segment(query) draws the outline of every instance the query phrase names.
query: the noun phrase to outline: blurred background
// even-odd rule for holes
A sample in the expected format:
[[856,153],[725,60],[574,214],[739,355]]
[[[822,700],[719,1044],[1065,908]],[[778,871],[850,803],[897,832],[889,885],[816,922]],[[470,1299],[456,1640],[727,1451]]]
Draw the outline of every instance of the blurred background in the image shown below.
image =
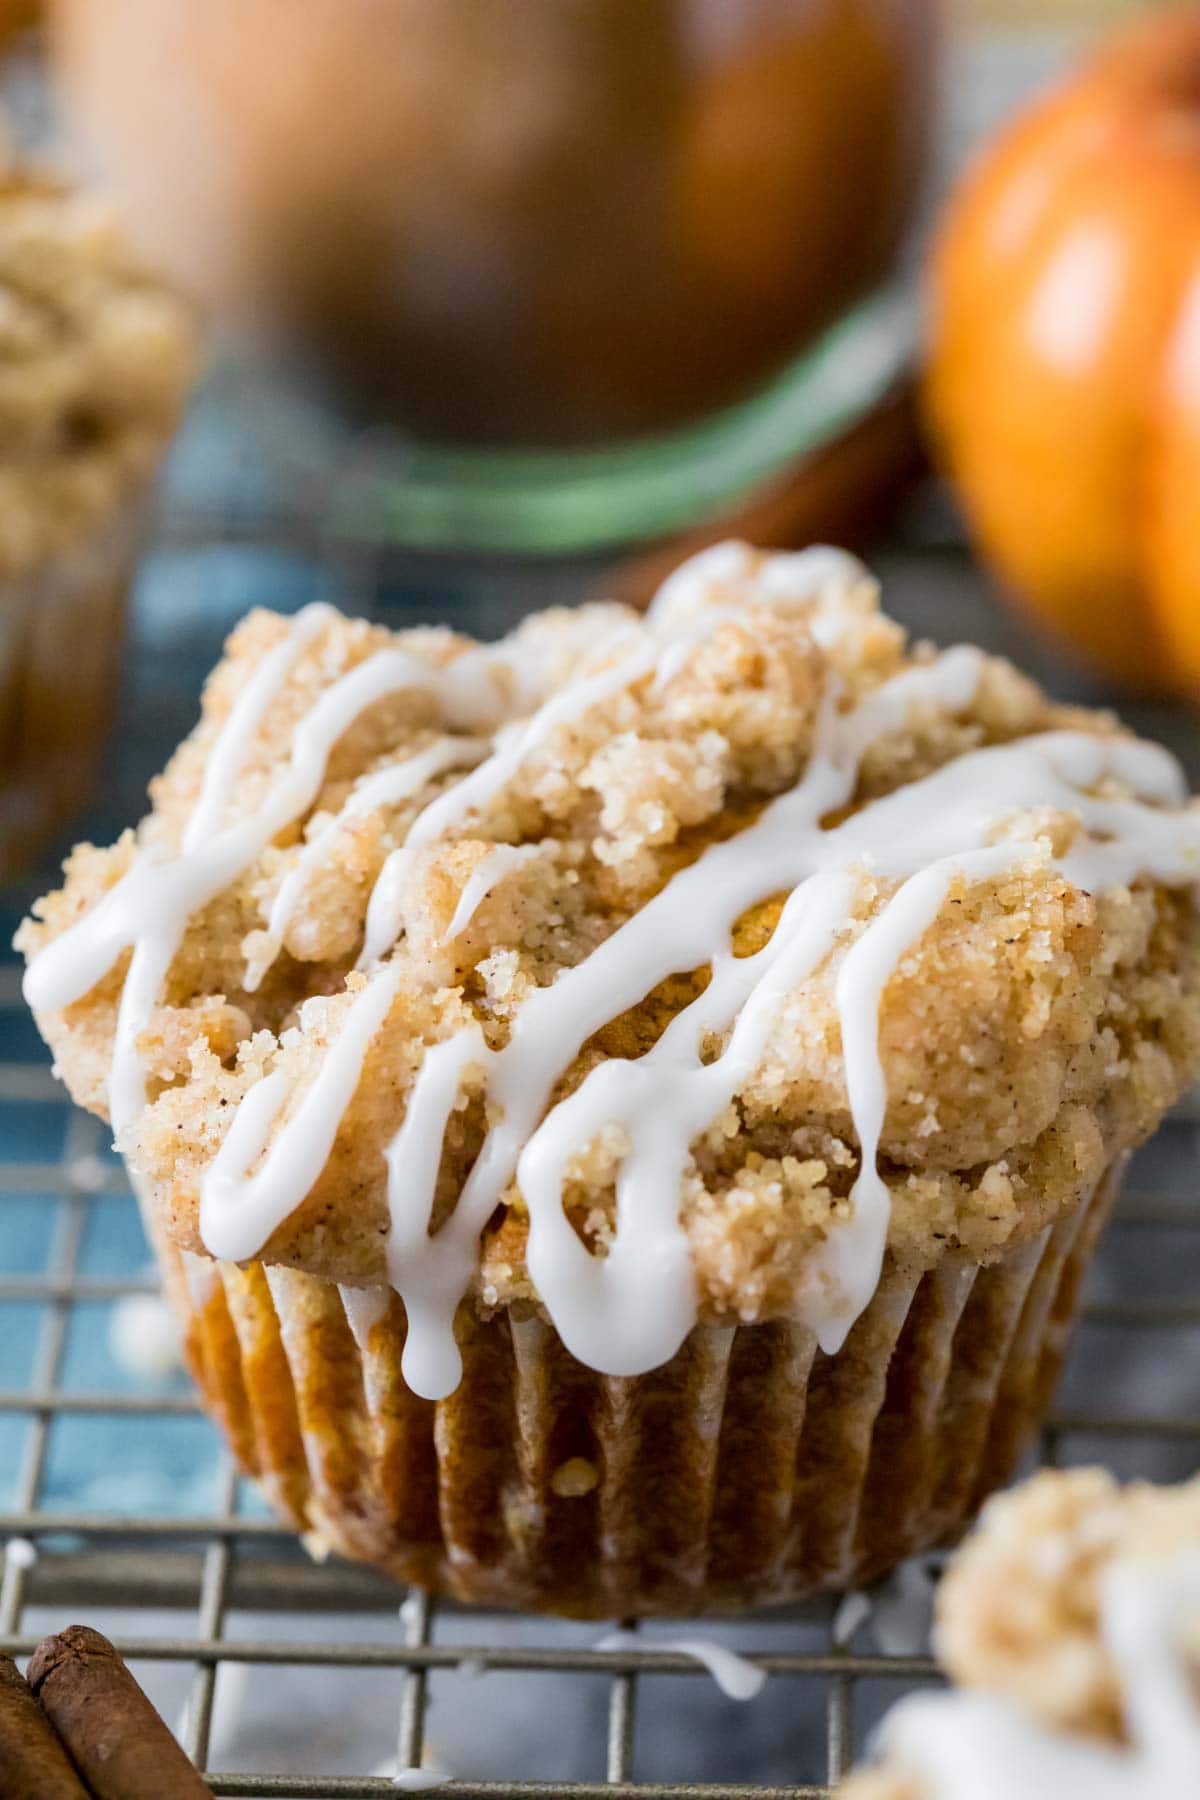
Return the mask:
[[[906,508],[901,536],[953,533],[952,510],[930,501],[928,413],[918,375],[930,288],[924,262],[944,198],[972,148],[1114,23],[1154,9],[1113,0],[526,0],[517,14],[501,0],[222,0],[57,0],[47,16],[28,0],[12,0],[4,88],[12,139],[67,185],[64,212],[96,192],[111,198],[126,266],[99,284],[77,218],[60,226],[59,263],[85,262],[39,294],[21,287],[20,191],[11,189],[11,277],[29,317],[0,319],[0,427],[37,492],[79,516],[73,533],[0,534],[0,572],[41,597],[54,588],[60,617],[0,639],[0,692],[14,781],[0,811],[0,858],[27,861],[80,805],[106,736],[112,655],[65,747],[52,744],[57,648],[90,622],[98,647],[115,644],[131,548],[140,549],[120,760],[108,783],[121,818],[178,728],[226,629],[252,603],[292,609],[317,591],[400,622],[434,615],[491,637],[532,607],[602,591],[642,602],[683,553],[731,532],[765,544],[880,543]],[[147,322],[148,282],[162,282],[191,309],[196,377],[188,382],[162,319]],[[109,555],[73,607],[61,598],[106,532]],[[16,796],[49,750],[57,793]],[[140,653],[153,657],[153,694],[136,687]]]
[[[881,570],[888,608],[920,636],[984,642],[1071,696],[1115,703],[1199,769],[1200,644],[1200,11],[1124,0],[292,0],[60,0],[51,8],[0,0],[0,91],[12,147],[0,187],[0,848],[4,941],[63,849],[82,834],[108,839],[142,812],[146,783],[194,719],[201,682],[230,626],[254,604],[290,612],[317,596],[399,627],[436,618],[492,638],[533,607],[604,592],[641,604],[681,555],[729,532],[767,544],[848,541]],[[0,1629],[51,1630],[68,1605],[112,1630],[187,1632],[214,1542],[139,1539],[147,1523],[263,1510],[219,1463],[160,1315],[132,1202],[100,1132],[68,1111],[21,1005],[11,961],[0,981],[0,1497],[6,1519],[103,1517],[108,1536],[65,1536],[63,1561],[0,1594]],[[1166,1479],[1193,1469],[1200,1349],[1184,1215],[1168,1208],[1110,1236],[1047,1451]],[[231,1664],[192,1703],[212,1726],[212,1766],[361,1774],[395,1754],[395,1671],[343,1668],[332,1704],[327,1673]],[[634,1766],[640,1780],[820,1781],[826,1768],[825,1691],[779,1678],[741,1710],[695,1679],[660,1678],[645,1703]],[[582,1779],[604,1765],[604,1682],[445,1672],[433,1679],[430,1731],[440,1759],[465,1778]],[[296,1585],[267,1613],[253,1568],[223,1627],[234,1636],[396,1642],[396,1598],[340,1572],[291,1568]],[[1181,1120],[1141,1159],[1141,1187],[1192,1194],[1196,1124]],[[721,1628],[729,1641],[767,1652],[828,1643],[829,1617]],[[178,1719],[192,1678],[168,1657],[139,1671],[169,1718]],[[493,1641],[587,1645],[590,1629],[492,1620]],[[438,1642],[478,1643],[479,1620],[447,1614]],[[896,1684],[859,1690],[862,1729]],[[1053,81],[1068,83],[1045,117],[1024,110]],[[1149,1328],[1130,1331],[1130,1280]],[[1130,24],[1152,35],[1098,51]]]

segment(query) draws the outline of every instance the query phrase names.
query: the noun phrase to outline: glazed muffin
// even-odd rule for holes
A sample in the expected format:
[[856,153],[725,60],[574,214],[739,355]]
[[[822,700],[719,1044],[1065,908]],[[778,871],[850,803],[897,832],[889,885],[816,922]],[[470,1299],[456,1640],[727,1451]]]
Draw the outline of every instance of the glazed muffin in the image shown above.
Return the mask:
[[74,1098],[109,1119],[132,1171],[207,1402],[285,1517],[347,1554],[467,1597],[599,1616],[779,1601],[871,1575],[958,1531],[1012,1467],[1052,1388],[1084,1267],[1126,1158],[1200,1066],[1196,895],[1200,822],[1172,758],[1101,716],[1054,705],[1009,666],[972,649],[909,649],[861,565],[833,550],[769,558],[732,543],[678,570],[644,618],[615,605],[544,613],[492,647],[435,628],[396,635],[316,605],[290,621],[259,611],[239,626],[207,688],[201,722],[153,787],[151,815],[109,850],[83,846],[20,933],[28,996]]
[[0,147],[0,790],[0,868],[28,858],[79,809],[91,790],[109,718],[128,580],[146,495],[180,413],[195,357],[192,325],[182,304],[138,269],[107,206],[20,166]]
[[1200,1766],[1200,1478],[1174,1489],[1137,1484],[1122,1489],[1104,1470],[1041,1474],[1025,1486],[990,1502],[977,1531],[953,1560],[938,1596],[937,1648],[947,1671],[967,1692],[909,1697],[895,1708],[881,1730],[882,1763],[846,1783],[843,1800],[1068,1800],[1069,1795],[1171,1800],[1193,1791]]

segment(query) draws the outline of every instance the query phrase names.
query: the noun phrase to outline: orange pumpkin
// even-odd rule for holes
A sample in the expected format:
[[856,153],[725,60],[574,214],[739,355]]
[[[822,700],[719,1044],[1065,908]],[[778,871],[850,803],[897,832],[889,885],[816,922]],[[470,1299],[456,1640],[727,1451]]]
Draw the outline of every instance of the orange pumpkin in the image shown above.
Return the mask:
[[949,207],[933,256],[931,338],[925,397],[936,446],[957,488],[979,547],[1008,587],[1095,666],[1138,686],[1200,694],[1200,7],[1159,11],[1116,40],[987,149]]

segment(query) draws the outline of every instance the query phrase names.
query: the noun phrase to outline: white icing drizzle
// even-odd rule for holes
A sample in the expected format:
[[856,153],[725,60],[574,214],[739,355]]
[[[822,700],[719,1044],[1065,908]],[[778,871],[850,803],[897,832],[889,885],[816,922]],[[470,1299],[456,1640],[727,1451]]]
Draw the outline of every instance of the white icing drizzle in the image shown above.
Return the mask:
[[[100,981],[127,947],[134,949],[119,1008],[109,1089],[110,1117],[118,1137],[145,1104],[145,1083],[138,1053],[138,1038],[148,1021],[189,918],[239,876],[278,833],[308,809],[319,790],[332,747],[361,714],[385,696],[404,689],[435,686],[436,672],[405,653],[386,649],[364,661],[323,692],[296,730],[289,765],[254,812],[203,839],[190,823],[178,856],[164,859],[151,851],[143,854],[91,912],[47,946],[26,970],[24,992],[37,1009],[66,1006]],[[213,751],[222,775],[213,793],[226,793],[233,778],[233,764],[250,736],[236,709]],[[278,687],[290,664],[311,638],[311,621],[306,612],[286,636],[292,656],[279,658],[272,669]],[[217,816],[218,802],[201,798],[202,815]],[[256,722],[267,702],[265,689],[255,696]]]
[[[367,709],[389,695],[413,688],[438,694],[450,724],[467,725],[494,720],[501,702],[496,673],[514,670],[509,646],[477,647],[443,672],[398,649],[379,650],[323,691],[295,731],[289,763],[253,814],[217,829],[264,712],[283,685],[294,662],[334,615],[327,606],[305,607],[243,688],[211,751],[205,781],[177,856],[165,858],[154,850],[141,852],[130,869],[86,916],[47,945],[27,967],[22,991],[34,1010],[54,1010],[73,1003],[104,977],[127,948],[133,951],[119,1006],[109,1087],[110,1120],[118,1138],[145,1105],[146,1091],[137,1040],[149,1021],[188,920],[249,867],[275,835],[305,813],[317,796],[333,746]],[[510,679],[517,705],[527,703],[528,686]]]
[[[853,593],[876,585],[859,559],[840,549],[818,544],[797,552],[767,555],[737,540],[716,544],[685,562],[663,581],[646,615],[656,629],[676,627],[683,619],[718,610],[716,596],[729,589],[739,608],[751,601],[783,610],[803,606],[818,644],[834,642],[848,621],[847,601]],[[721,618],[730,615],[732,607],[719,609]]]
[[[649,1052],[636,1062],[614,1059],[599,1065],[574,1093],[550,1112],[519,1158],[518,1181],[531,1215],[527,1259],[532,1280],[547,1302],[564,1341],[577,1357],[611,1374],[637,1374],[673,1355],[694,1323],[696,1300],[689,1246],[678,1220],[680,1189],[691,1142],[722,1111],[760,1058],[780,1003],[828,954],[853,902],[855,882],[849,875],[832,874],[797,887],[769,943],[753,957],[738,959],[725,952],[714,963],[712,980],[702,997],[678,1015]],[[616,1121],[628,1144],[617,1178],[616,1233],[605,1257],[593,1256],[580,1240],[560,1203],[571,1156]],[[724,1054],[706,1066],[700,1059],[706,1037],[737,1020]],[[569,1292],[569,1307],[558,1303]]]
[[1102,1632],[1120,1682],[1128,1744],[1113,1745],[1097,1738],[1052,1730],[1010,1700],[977,1693],[925,1694],[907,1697],[889,1715],[879,1736],[890,1766],[916,1782],[928,1800],[1170,1800],[1195,1791],[1200,1765],[1200,1713],[1194,1668],[1189,1670],[1179,1643],[1184,1629],[1200,1621],[1200,1549],[1190,1549],[1156,1564],[1115,1564],[1103,1578],[1101,1608]]
[[386,1149],[390,1227],[386,1248],[388,1279],[405,1304],[408,1329],[401,1363],[407,1384],[419,1395],[441,1397],[456,1385],[462,1367],[453,1335],[453,1316],[475,1268],[478,1238],[483,1222],[479,1203],[464,1190],[453,1212],[435,1235],[429,1232],[435,1188],[449,1118],[459,1101],[465,1073],[471,1068],[495,1068],[495,1054],[488,1049],[479,1026],[475,1023],[428,1050],[408,1100],[404,1122]]
[[[475,1268],[478,1235],[507,1185],[559,1075],[593,1031],[640,998],[666,974],[707,962],[746,906],[805,877],[816,844],[837,836],[817,832],[821,816],[851,798],[862,752],[881,731],[900,724],[920,699],[963,706],[975,691],[981,654],[964,648],[900,675],[843,718],[831,692],[822,719],[823,740],[803,781],[737,840],[713,848],[578,967],[526,1001],[503,1051],[491,1052],[474,1026],[428,1054],[411,1092],[405,1120],[389,1149],[389,1276],[409,1311],[404,1373],[416,1392],[440,1397],[456,1386],[461,1366],[453,1335],[453,1314]],[[688,1252],[676,1216],[678,1191],[657,1187],[658,1202],[645,1225],[639,1217],[629,1252],[615,1245],[613,1271],[639,1268],[639,1292],[653,1292],[654,1304],[636,1310],[619,1294],[619,1275],[594,1264],[591,1314],[574,1325],[580,1258],[555,1229],[553,1208],[532,1201],[531,1270],[565,1340],[613,1373],[652,1365],[673,1353],[695,1313]],[[317,1083],[254,1176],[250,1176],[286,1097],[278,1070],[250,1094],[203,1183],[202,1235],[214,1255],[252,1256],[317,1178],[299,1122],[318,1106]],[[610,668],[568,684],[465,779],[426,808],[383,870],[369,907],[364,962],[382,955],[402,926],[402,873],[416,852],[492,797],[553,730],[656,668],[668,645],[639,638],[633,650]],[[490,1099],[500,1112],[449,1219],[431,1237],[429,1225],[445,1127],[458,1099],[462,1074],[471,1063],[484,1065]],[[366,1046],[349,1026],[372,991],[367,985],[324,1061],[331,1092],[353,1092]],[[554,1281],[538,1281],[535,1241],[544,1222],[549,1259],[561,1265],[570,1299],[562,1305]],[[670,1148],[673,1167],[686,1161],[687,1140]],[[738,1045],[764,1013],[752,1008]],[[671,1044],[696,1024],[689,1010]],[[816,933],[814,961],[831,945]],[[639,1242],[646,1249],[644,1273],[635,1254]]]
[[422,751],[359,781],[341,809],[309,841],[282,881],[271,908],[264,940],[243,980],[247,991],[255,991],[281,948],[290,921],[312,875],[328,860],[341,833],[355,820],[410,799],[441,774],[454,768],[470,767],[482,760],[487,750],[487,739],[443,736]]
[[13,1569],[27,1571],[34,1567],[38,1559],[38,1552],[34,1543],[26,1537],[10,1537],[4,1546],[4,1560]]
[[185,829],[179,856],[164,862],[156,851],[142,852],[124,875],[83,920],[53,941],[27,968],[23,984],[25,997],[34,1008],[58,1008],[82,996],[103,977],[126,948],[134,948],[121,996],[108,1089],[113,1132],[117,1135],[144,1104],[145,1088],[136,1042],[149,1019],[189,915],[237,874],[236,856],[245,853],[247,862],[256,852],[248,832],[236,826],[223,833],[218,830],[235,783],[264,714],[295,661],[333,616],[331,608],[319,604],[302,609],[281,641],[264,658],[238,696],[210,755],[197,804]]
[[740,1654],[712,1639],[692,1636],[666,1639],[644,1639],[632,1631],[616,1630],[599,1639],[594,1647],[597,1651],[608,1652],[632,1649],[666,1652],[689,1658],[703,1665],[726,1698],[746,1703],[757,1697],[767,1682],[767,1672]]
[[[525,718],[544,702],[553,687],[554,656],[519,630],[492,644],[474,644],[441,670],[439,686],[446,721],[455,728],[494,733],[514,720]],[[570,611],[570,642],[572,660],[610,649],[618,632],[630,628],[628,611],[611,603],[598,603]]]
[[222,826],[232,793],[269,705],[276,697],[296,659],[337,616],[333,609],[322,602],[302,608],[281,640],[264,657],[238,695],[206,763],[199,797],[183,833],[183,849],[193,850],[213,837]]
[[366,969],[378,963],[393,947],[403,928],[404,886],[417,853],[461,824],[470,813],[483,809],[510,780],[523,762],[561,726],[571,724],[579,715],[653,670],[662,648],[655,640],[646,642],[644,633],[630,631],[638,646],[615,666],[571,682],[543,704],[526,723],[503,734],[492,754],[463,780],[437,798],[412,823],[404,843],[386,861],[369,900],[364,943],[358,966]]
[[658,589],[647,611],[647,619],[652,625],[671,624],[713,604],[713,596],[723,588],[749,579],[755,562],[755,553],[748,544],[737,540],[728,540],[713,545],[688,559],[666,577]]
[[[659,663],[655,686],[664,687],[681,669],[692,652],[722,621],[736,616],[749,601],[783,611],[802,608],[813,639],[822,647],[832,647],[857,615],[849,600],[854,593],[873,592],[876,586],[863,565],[846,551],[826,546],[813,546],[799,552],[766,556],[743,542],[731,541],[712,546],[680,566],[663,583],[646,613],[651,628],[673,639]],[[727,590],[736,597],[731,604],[721,605],[717,597]]]
[[[410,1318],[403,1370],[416,1391],[440,1396],[456,1386],[460,1365],[452,1330],[453,1310],[473,1272],[478,1235],[515,1173],[531,1215],[527,1254],[531,1275],[564,1340],[577,1356],[610,1374],[629,1374],[668,1359],[691,1327],[696,1303],[690,1257],[678,1216],[678,1182],[692,1137],[723,1108],[760,1053],[777,999],[831,948],[833,933],[846,917],[854,885],[836,858],[837,833],[820,833],[817,821],[852,793],[861,749],[921,698],[967,704],[981,664],[977,653],[954,651],[926,669],[908,670],[841,719],[831,703],[824,724],[827,742],[798,787],[774,802],[747,833],[709,849],[579,965],[524,1002],[504,1050],[488,1051],[475,1027],[469,1027],[419,1071],[403,1127],[388,1152],[392,1241],[405,1249],[389,1256],[389,1278],[420,1307],[419,1329]],[[757,901],[804,880],[823,847],[837,871],[816,890],[794,896],[770,942],[754,960],[717,956],[709,989],[673,1022],[648,1058],[604,1063],[537,1128],[551,1089],[590,1035],[670,975],[711,961],[739,915]],[[623,1125],[634,1151],[619,1172],[617,1237],[604,1259],[590,1257],[562,1213],[561,1186],[566,1162],[603,1124]],[[500,1112],[449,1219],[432,1238],[427,1229],[442,1133],[457,1096],[444,1071],[484,1062],[490,1097]],[[704,1032],[726,1028],[757,982],[778,963],[777,987],[769,981],[739,1022],[727,1051],[710,1070],[698,1064]],[[415,1154],[432,1137],[437,1153]]]
[[448,1773],[434,1768],[418,1766],[407,1766],[400,1769],[391,1777],[392,1784],[399,1792],[425,1792],[435,1790],[448,1784],[452,1778]]
[[847,954],[838,973],[836,993],[849,1103],[860,1145],[860,1171],[849,1196],[849,1216],[842,1227],[830,1233],[814,1262],[814,1272],[825,1281],[829,1294],[809,1320],[824,1351],[836,1352],[875,1292],[881,1273],[891,1208],[890,1192],[878,1172],[877,1159],[887,1100],[887,1085],[878,1050],[878,1016],[883,992],[904,953],[914,946],[935,921],[954,878],[988,879],[1035,854],[1035,846],[1006,844],[939,860],[906,881]]
[[837,1607],[832,1627],[833,1642],[840,1648],[848,1648],[863,1624],[868,1624],[876,1645],[883,1654],[896,1657],[912,1657],[927,1651],[930,1640],[937,1573],[930,1559],[910,1558],[869,1590],[849,1590]]
[[535,844],[513,846],[501,844],[485,855],[464,885],[454,913],[445,933],[445,941],[452,941],[466,930],[482,902],[508,875],[542,854],[542,846]]
[[[971,752],[827,829],[823,821],[852,803],[864,753],[923,705],[954,715],[972,702],[984,663],[980,652],[962,647],[900,673],[846,711],[830,678],[804,776],[737,837],[713,845],[580,963],[525,1000],[498,1050],[474,1023],[427,1051],[387,1155],[389,1216],[388,1276],[408,1310],[404,1373],[414,1391],[438,1399],[460,1378],[453,1316],[477,1269],[479,1233],[515,1178],[529,1207],[529,1273],[564,1342],[582,1360],[612,1375],[635,1374],[669,1359],[695,1321],[696,1289],[678,1203],[694,1140],[725,1111],[758,1064],[793,993],[836,948],[851,920],[863,876],[901,885],[843,959],[836,990],[850,1107],[862,1154],[858,1182],[810,1262],[796,1313],[833,1353],[876,1290],[891,1201],[876,1165],[886,1099],[876,1020],[889,976],[936,918],[951,882],[993,878],[1048,849],[993,839],[1009,816],[1045,806],[1077,816],[1081,830],[1059,866],[1077,886],[1100,890],[1142,876],[1182,884],[1200,876],[1200,815],[1178,813],[1187,793],[1175,760],[1154,745],[1061,731]],[[746,597],[785,609],[802,607],[822,643],[837,638],[868,578],[857,562],[829,550],[766,560],[735,544],[707,553],[664,585],[645,625],[608,626],[609,667],[571,681],[498,735],[487,757],[453,738],[361,782],[339,814],[300,853],[275,902],[267,934],[277,947],[304,881],[350,815],[409,796],[440,770],[474,760],[474,769],[423,809],[383,868],[369,903],[361,962],[369,971],[309,1087],[298,1094],[280,1067],[251,1087],[202,1183],[201,1234],[211,1255],[240,1262],[256,1255],[317,1181],[397,989],[398,971],[382,961],[404,927],[405,885],[415,857],[495,799],[526,759],[588,709],[647,676],[661,684],[728,615],[722,585],[740,581]],[[541,692],[513,643],[468,652],[440,671],[399,650],[381,650],[325,689],[295,731],[289,762],[252,815],[221,824],[263,712],[327,613],[309,608],[251,678],[224,727],[179,855],[145,855],[83,920],[47,946],[26,971],[26,994],[39,1010],[68,1005],[134,948],[120,1007],[110,1094],[118,1131],[145,1102],[136,1048],[188,919],[314,803],[333,745],[369,704],[410,686],[434,693],[451,728],[494,728],[508,706],[528,710]],[[547,1114],[551,1093],[590,1036],[671,976],[708,965],[711,981],[639,1061],[607,1060]],[[564,1215],[563,1190],[572,1162],[602,1132],[618,1144],[616,1230],[604,1256],[592,1255]],[[490,1121],[483,1145],[449,1218],[429,1233],[446,1131],[471,1072]],[[496,845],[466,883],[448,933],[463,931],[486,892],[539,846]],[[777,894],[789,895],[771,940],[754,956],[734,957],[730,932],[746,909]],[[1139,798],[1096,797],[1111,776]]]
[[347,1012],[338,1035],[313,1082],[276,1137],[270,1154],[252,1176],[248,1171],[261,1158],[268,1138],[293,1093],[287,1072],[277,1068],[251,1086],[206,1174],[201,1188],[200,1235],[207,1249],[218,1259],[238,1262],[251,1259],[308,1193],[325,1167],[343,1116],[354,1095],[368,1047],[391,1007],[401,971],[389,967],[361,988]]

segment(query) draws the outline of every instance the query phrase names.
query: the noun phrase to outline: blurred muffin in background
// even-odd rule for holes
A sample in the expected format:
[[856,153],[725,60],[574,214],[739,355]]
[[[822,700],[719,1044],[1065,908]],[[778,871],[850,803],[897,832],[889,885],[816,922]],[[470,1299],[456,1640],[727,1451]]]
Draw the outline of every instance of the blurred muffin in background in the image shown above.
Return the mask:
[[0,865],[6,872],[28,861],[85,804],[95,782],[112,700],[125,598],[144,505],[188,388],[196,349],[186,306],[136,267],[109,206],[20,164],[0,146]]
[[1200,1477],[1171,1488],[1139,1482],[1122,1487],[1102,1468],[1044,1471],[985,1507],[979,1526],[952,1559],[937,1599],[937,1654],[956,1687],[949,1693],[912,1692],[892,1709],[877,1735],[880,1761],[839,1788],[837,1800],[1133,1800],[1178,1800],[1195,1793],[1200,1759]]

